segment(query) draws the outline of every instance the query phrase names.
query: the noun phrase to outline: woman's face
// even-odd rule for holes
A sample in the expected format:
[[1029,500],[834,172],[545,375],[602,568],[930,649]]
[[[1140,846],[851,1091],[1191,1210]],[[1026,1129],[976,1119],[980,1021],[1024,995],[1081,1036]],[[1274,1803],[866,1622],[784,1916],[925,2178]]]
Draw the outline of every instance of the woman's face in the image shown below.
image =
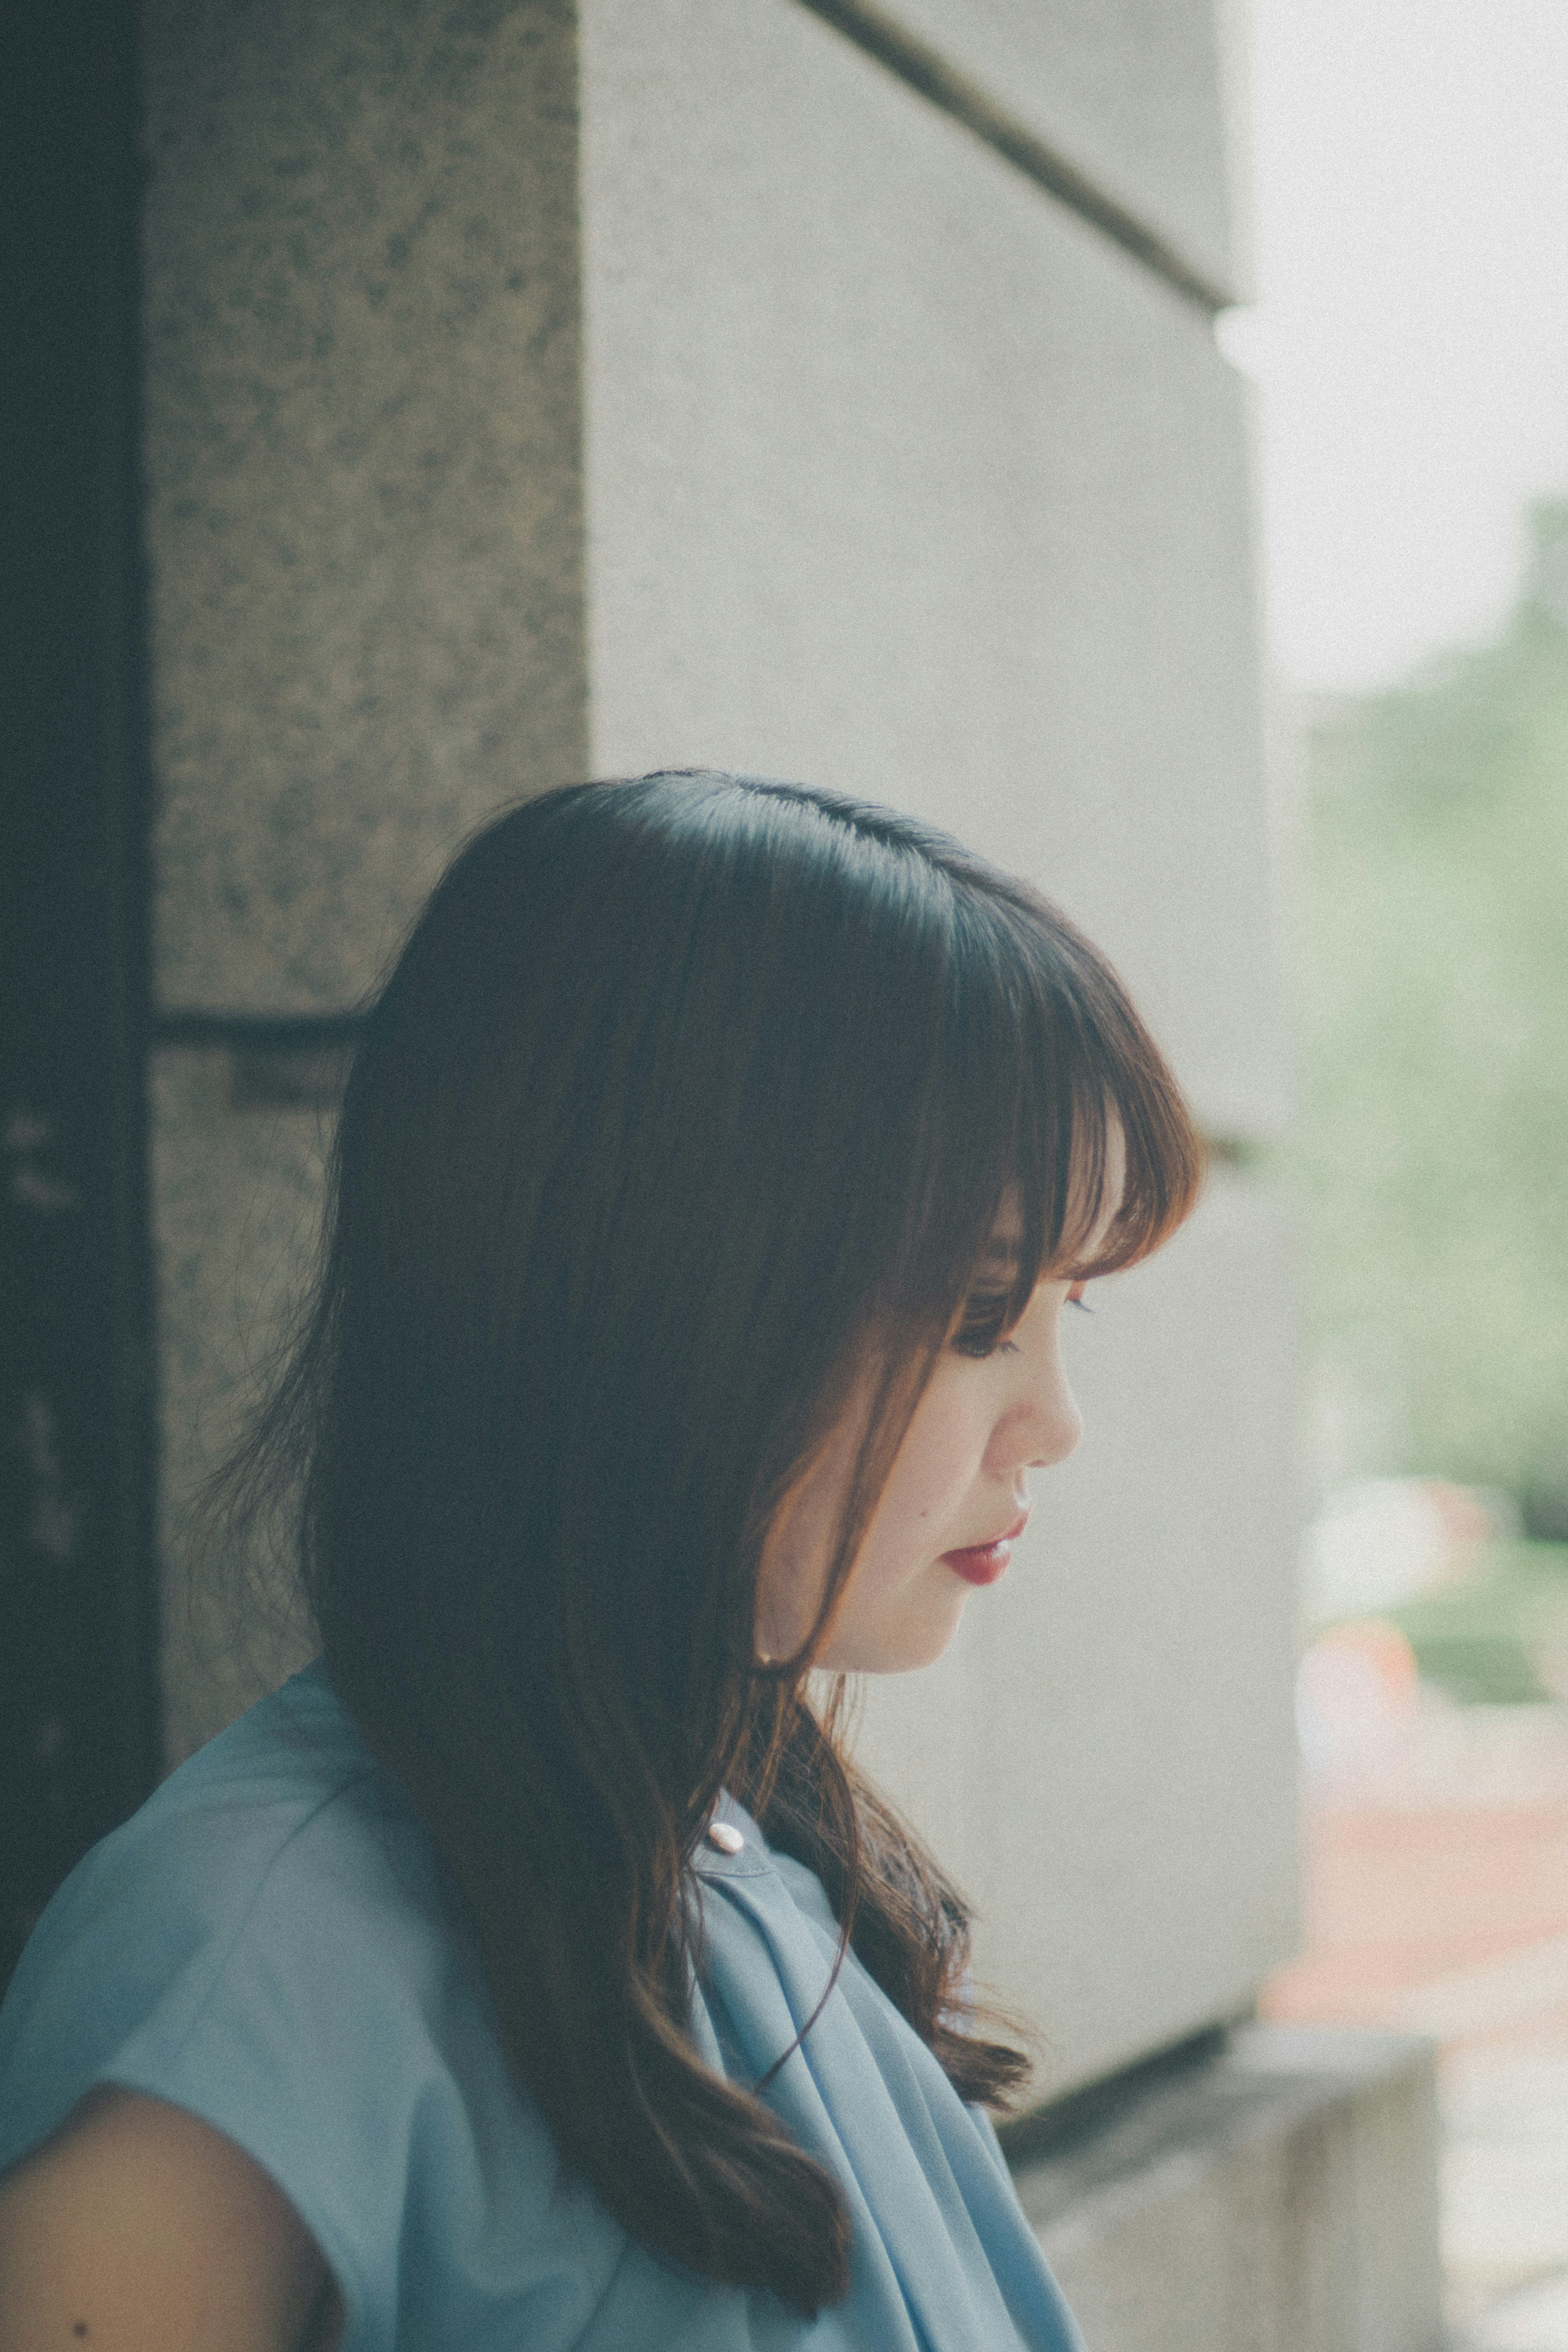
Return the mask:
[[[1044,1279],[1036,1288],[1019,1322],[1002,1332],[994,1304],[1006,1286],[1008,1249],[1017,1225],[1004,1215],[992,1239],[997,1263],[982,1267],[960,1328],[945,1347],[908,1427],[816,1664],[831,1672],[896,1672],[929,1664],[947,1647],[970,1591],[997,1580],[1007,1567],[1009,1539],[1019,1532],[1030,1507],[1024,1474],[1064,1460],[1078,1444],[1082,1425],[1060,1353],[1061,1316],[1084,1286]],[[863,1420],[863,1390],[859,1409],[852,1403],[813,1469],[781,1511],[764,1546],[758,1592],[757,1644],[762,1658],[789,1657],[805,1642],[820,1603]],[[1106,1192],[1086,1257],[1113,1216],[1122,1181],[1121,1137],[1112,1132]]]

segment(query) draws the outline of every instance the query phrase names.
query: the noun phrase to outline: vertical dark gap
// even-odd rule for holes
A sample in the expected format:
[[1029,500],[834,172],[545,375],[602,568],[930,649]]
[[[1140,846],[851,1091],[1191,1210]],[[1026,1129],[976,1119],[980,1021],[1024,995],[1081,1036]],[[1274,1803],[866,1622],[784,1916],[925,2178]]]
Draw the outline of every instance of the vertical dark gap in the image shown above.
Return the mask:
[[108,991],[105,1011],[115,1338],[113,1352],[115,1641],[113,1654],[115,1743],[113,1810],[121,1814],[141,1802],[157,1779],[161,1751],[156,1518],[157,1420],[148,1120],[148,1058],[152,1002],[150,814],[141,469],[141,226],[145,168],[141,149],[138,0],[99,0],[108,18],[114,140],[106,142],[104,200],[99,210],[103,382],[99,564],[105,633],[102,750]]
[[138,475],[140,165],[135,9],[131,0],[52,0],[49,7],[10,10],[0,43],[0,163],[8,361],[0,387],[0,592],[6,656],[0,680],[0,1982],[50,1892],[84,1850],[138,1804],[156,1779],[158,1711],[153,1524],[154,1433],[145,1097],[148,1022],[147,809]]

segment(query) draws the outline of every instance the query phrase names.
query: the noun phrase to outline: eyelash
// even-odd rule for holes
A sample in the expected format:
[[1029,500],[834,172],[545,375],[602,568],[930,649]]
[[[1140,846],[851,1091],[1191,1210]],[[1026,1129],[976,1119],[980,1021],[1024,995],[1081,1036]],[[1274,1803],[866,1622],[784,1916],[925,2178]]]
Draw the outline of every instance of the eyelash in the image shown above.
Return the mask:
[[[994,1300],[980,1301],[981,1312],[972,1311],[977,1302],[971,1302],[971,1312],[951,1343],[958,1352],[977,1360],[985,1360],[997,1352],[1017,1352],[1016,1344],[1003,1338],[1009,1297],[999,1294]],[[1085,1313],[1093,1312],[1082,1297],[1070,1295],[1067,1303]]]
[[952,1343],[958,1353],[983,1361],[998,1352],[1016,1352],[1016,1343],[1001,1338],[1002,1318],[998,1317],[978,1323],[966,1323]]

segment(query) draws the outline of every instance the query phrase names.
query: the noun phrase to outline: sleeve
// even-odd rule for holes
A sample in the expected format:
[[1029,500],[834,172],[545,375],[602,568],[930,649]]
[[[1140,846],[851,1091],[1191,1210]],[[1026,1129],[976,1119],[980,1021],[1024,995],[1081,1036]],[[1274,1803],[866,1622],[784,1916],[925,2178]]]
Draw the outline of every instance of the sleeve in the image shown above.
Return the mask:
[[51,1905],[25,1953],[0,2018],[0,2168],[47,2137],[95,2084],[112,2083],[185,2107],[236,2143],[277,2181],[315,2238],[337,2281],[348,2314],[342,2352],[383,2352],[396,2341],[436,2348],[488,2339],[504,2314],[507,2341],[549,2352],[578,2344],[621,2265],[627,2241],[590,2191],[562,2169],[543,2119],[510,2082],[486,2005],[415,1842],[350,1789],[313,1803],[154,1813],[157,1801],[86,1859]]

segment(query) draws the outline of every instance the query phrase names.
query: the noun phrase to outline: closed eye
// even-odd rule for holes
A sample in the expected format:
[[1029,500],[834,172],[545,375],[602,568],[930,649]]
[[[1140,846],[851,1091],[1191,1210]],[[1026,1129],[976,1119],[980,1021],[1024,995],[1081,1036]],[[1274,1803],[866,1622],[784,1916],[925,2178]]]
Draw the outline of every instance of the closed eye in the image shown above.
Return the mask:
[[997,1352],[1013,1348],[1004,1336],[1010,1327],[1011,1293],[974,1295],[967,1303],[963,1320],[951,1343],[961,1354],[982,1360]]

